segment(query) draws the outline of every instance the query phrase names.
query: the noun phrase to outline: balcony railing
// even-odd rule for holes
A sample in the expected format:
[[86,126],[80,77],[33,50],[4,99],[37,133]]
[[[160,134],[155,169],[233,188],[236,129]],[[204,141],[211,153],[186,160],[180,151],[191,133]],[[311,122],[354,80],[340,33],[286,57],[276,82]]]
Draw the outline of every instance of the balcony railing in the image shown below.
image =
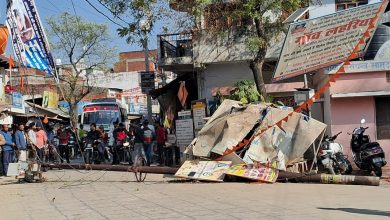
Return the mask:
[[173,34],[159,35],[160,51],[160,59],[171,58],[192,57],[193,55],[192,34],[188,33],[183,33],[185,34]]

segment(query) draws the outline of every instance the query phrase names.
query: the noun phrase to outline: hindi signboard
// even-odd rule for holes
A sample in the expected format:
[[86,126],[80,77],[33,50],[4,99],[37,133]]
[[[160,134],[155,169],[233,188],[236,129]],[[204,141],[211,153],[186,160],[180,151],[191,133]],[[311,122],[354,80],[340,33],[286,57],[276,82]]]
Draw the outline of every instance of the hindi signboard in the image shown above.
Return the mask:
[[183,119],[179,120],[176,120],[176,127],[177,145],[180,147],[187,146],[191,143],[194,138],[193,121],[192,119]]
[[156,89],[155,88],[155,73],[152,71],[148,72],[144,71],[145,72],[141,72],[141,85],[142,93],[144,93],[148,94],[150,90]]
[[[323,68],[331,65],[343,62],[352,52],[355,47],[363,36],[379,9],[382,3],[376,3],[353,8],[318,18],[295,23],[290,25],[274,76],[273,81],[281,80]],[[366,40],[366,43],[361,46],[356,54],[360,57],[364,55],[364,52],[370,40]],[[383,7],[378,16],[382,14],[389,2],[386,0]],[[370,30],[372,35],[376,28]],[[378,19],[374,24],[378,26]]]

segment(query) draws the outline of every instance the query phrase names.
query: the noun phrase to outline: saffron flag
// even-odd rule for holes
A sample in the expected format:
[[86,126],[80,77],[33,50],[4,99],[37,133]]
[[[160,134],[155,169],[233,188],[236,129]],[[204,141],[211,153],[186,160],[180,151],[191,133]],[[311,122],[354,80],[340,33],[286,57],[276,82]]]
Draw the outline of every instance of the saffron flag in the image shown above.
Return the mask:
[[6,26],[1,26],[0,29],[0,55],[1,55],[5,54],[6,48],[8,37],[8,30]]
[[54,68],[54,62],[51,54],[49,50],[48,43],[43,29],[40,20],[35,4],[34,0],[11,0],[7,7],[7,17],[6,21],[10,35],[12,39],[12,43],[15,54],[18,59],[24,66],[41,70],[51,75]]
[[178,97],[180,102],[183,107],[185,106],[188,95],[188,91],[187,91],[185,86],[185,82],[183,82],[185,81],[181,82],[178,93]]

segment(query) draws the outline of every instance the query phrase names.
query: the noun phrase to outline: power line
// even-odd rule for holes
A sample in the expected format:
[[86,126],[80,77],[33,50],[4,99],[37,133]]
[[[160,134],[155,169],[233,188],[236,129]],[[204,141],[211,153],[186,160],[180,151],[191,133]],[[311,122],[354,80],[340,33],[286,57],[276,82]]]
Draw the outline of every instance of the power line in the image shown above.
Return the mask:
[[77,12],[76,12],[73,0],[71,0],[72,5],[75,16],[77,16]]
[[120,17],[116,15],[115,14],[112,10],[103,3],[102,2],[101,0],[97,0],[99,3],[109,11],[112,13],[110,14],[112,14],[117,18],[127,24],[128,22],[123,19]]
[[[120,27],[125,28],[124,26],[118,23],[105,14],[93,5],[89,0],[85,0],[86,2],[98,12],[109,20],[113,23],[119,26]],[[73,3],[73,0],[72,1]]]
[[54,3],[50,1],[52,0],[47,0],[49,3],[50,4],[59,12],[61,12],[61,11],[57,6],[53,4]]

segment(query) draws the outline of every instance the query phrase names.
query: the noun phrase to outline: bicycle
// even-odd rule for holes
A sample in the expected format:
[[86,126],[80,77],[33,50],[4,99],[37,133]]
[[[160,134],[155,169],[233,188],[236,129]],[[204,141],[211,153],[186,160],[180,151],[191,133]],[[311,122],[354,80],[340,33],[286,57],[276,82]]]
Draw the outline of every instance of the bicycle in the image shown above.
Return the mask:
[[133,151],[134,160],[132,161],[134,162],[133,166],[135,171],[135,175],[137,182],[143,182],[146,178],[146,173],[139,172],[138,167],[142,167],[147,165],[147,162],[145,154],[142,143],[134,143],[132,140],[130,150]]

